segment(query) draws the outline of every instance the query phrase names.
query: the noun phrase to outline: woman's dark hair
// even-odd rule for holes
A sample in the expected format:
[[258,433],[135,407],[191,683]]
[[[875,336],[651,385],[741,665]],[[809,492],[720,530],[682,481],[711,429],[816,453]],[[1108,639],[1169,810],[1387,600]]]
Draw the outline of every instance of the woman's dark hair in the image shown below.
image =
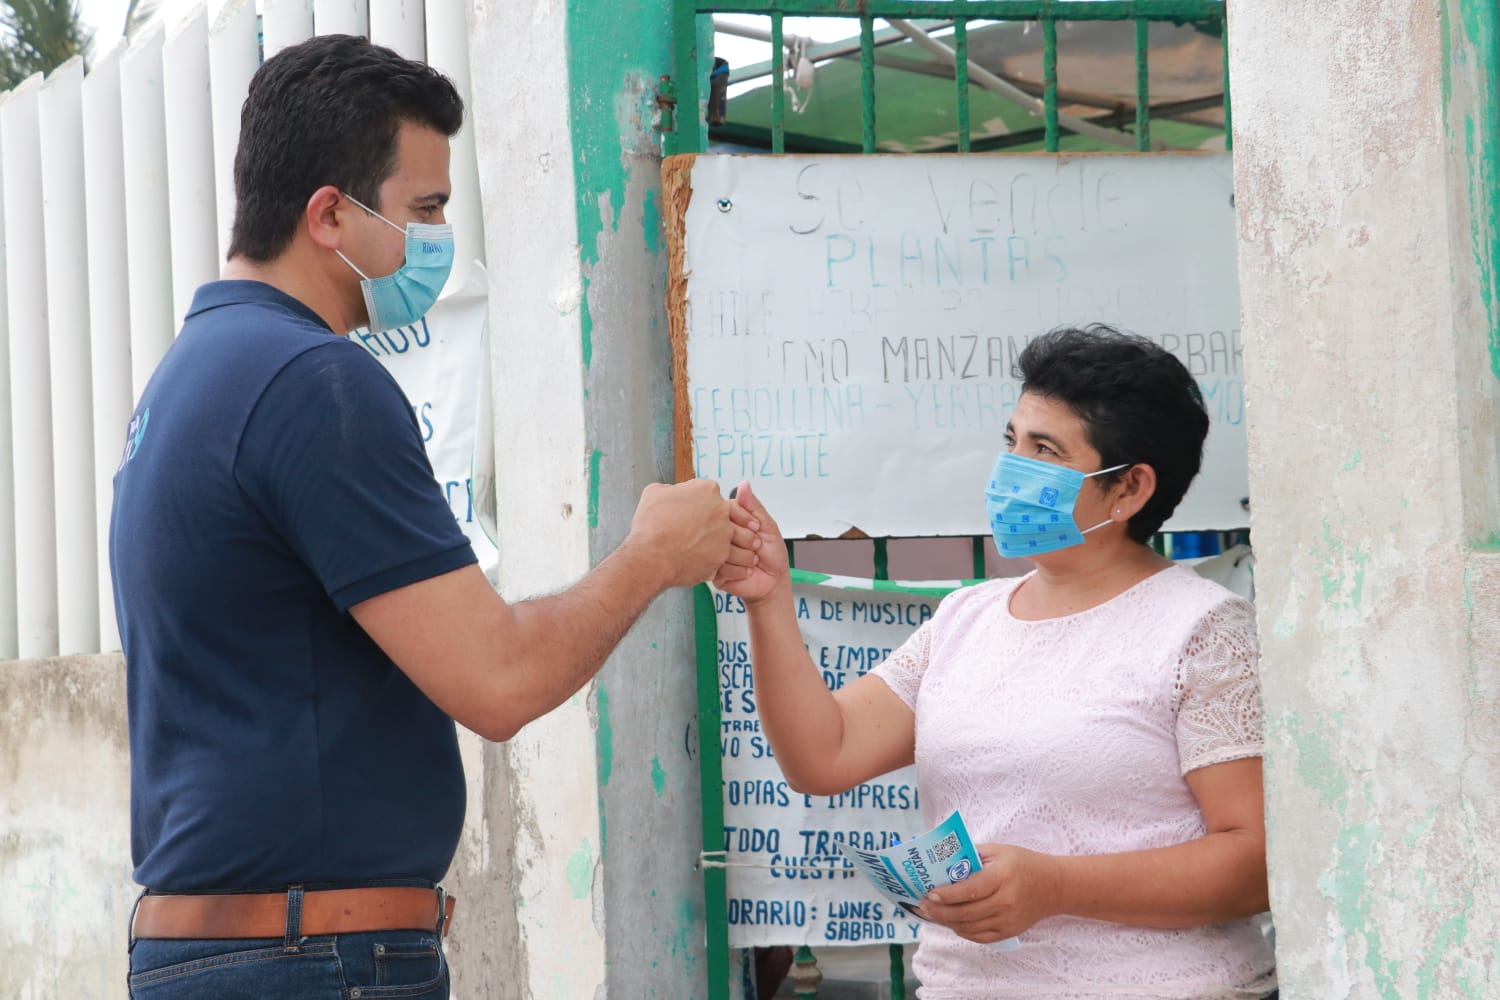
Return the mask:
[[353,35],[324,35],[284,49],[263,64],[253,77],[241,113],[240,137],[234,165],[236,208],[228,256],[267,262],[280,254],[291,240],[310,196],[320,187],[332,184],[365,204],[379,208],[379,188],[396,168],[396,136],[403,121],[426,126],[452,137],[462,125],[464,105],[452,83],[438,71]]
[[[1023,382],[1023,390],[1067,404],[1083,421],[1089,443],[1100,453],[1102,469],[1127,463],[1151,465],[1158,483],[1148,503],[1127,524],[1127,534],[1135,541],[1146,542],[1174,512],[1201,467],[1203,446],[1210,425],[1200,388],[1180,360],[1153,341],[1100,324],[1081,328],[1058,328],[1031,341],[1019,357],[1015,376]],[[1096,478],[1101,487],[1115,483],[1125,470]]]

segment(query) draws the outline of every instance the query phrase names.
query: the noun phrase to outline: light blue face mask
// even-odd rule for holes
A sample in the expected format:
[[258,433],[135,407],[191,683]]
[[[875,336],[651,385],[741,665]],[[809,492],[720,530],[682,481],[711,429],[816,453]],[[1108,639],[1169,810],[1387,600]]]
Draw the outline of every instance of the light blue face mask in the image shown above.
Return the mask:
[[1085,535],[1112,522],[1108,519],[1081,531],[1073,518],[1074,505],[1085,479],[1128,468],[1128,463],[1086,474],[1070,468],[1001,451],[986,489],[986,507],[993,536],[1000,554],[1008,558],[1027,558],[1083,543]]
[[404,264],[391,275],[371,279],[339,251],[335,251],[361,279],[361,285],[367,308],[369,329],[375,333],[413,324],[425,316],[436,302],[451,272],[455,251],[451,225],[408,223],[404,229],[346,193],[349,200],[393,228],[406,234],[406,255]]

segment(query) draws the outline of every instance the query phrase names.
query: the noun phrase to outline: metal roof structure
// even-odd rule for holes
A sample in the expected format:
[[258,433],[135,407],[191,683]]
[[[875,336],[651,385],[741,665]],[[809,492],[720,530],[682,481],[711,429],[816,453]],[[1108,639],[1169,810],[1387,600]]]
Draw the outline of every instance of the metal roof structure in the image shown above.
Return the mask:
[[[879,152],[955,152],[959,147],[953,60],[949,21],[892,21],[876,33],[874,84]],[[1137,148],[1135,130],[1137,82],[1136,27],[1132,21],[1058,21],[1058,87],[1063,153]],[[1043,34],[1035,22],[973,22],[968,29],[971,150],[1035,151],[1044,148],[1040,100],[1043,84]],[[1224,59],[1218,24],[1156,22],[1148,27],[1150,138],[1153,149],[1223,149]],[[861,148],[861,79],[858,38],[817,44],[788,35],[786,146],[787,152],[859,152]],[[710,126],[710,141],[719,148],[770,149],[772,62],[750,66],[729,68],[731,85],[764,79],[766,84],[728,98],[724,122]],[[719,23],[718,31],[742,31]]]

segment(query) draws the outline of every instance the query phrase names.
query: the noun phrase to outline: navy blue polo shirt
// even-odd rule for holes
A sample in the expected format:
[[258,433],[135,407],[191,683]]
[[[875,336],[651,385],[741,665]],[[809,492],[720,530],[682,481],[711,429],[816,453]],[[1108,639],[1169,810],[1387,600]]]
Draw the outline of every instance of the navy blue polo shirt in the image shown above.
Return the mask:
[[453,856],[464,815],[465,789],[454,724],[405,676],[346,612],[370,597],[474,563],[475,557],[436,484],[410,404],[390,374],[364,349],[331,331],[307,306],[259,281],[221,281],[200,287],[180,334],[152,376],[133,415],[116,479],[110,538],[114,593],[127,667],[133,861],[138,883],[162,891],[222,890],[396,878],[441,879]]

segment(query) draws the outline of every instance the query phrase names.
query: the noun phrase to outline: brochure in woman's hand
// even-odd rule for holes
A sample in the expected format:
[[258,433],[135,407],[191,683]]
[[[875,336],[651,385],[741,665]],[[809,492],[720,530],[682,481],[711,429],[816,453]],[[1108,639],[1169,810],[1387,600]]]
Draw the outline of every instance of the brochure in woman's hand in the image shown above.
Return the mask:
[[[955,811],[936,827],[912,840],[877,851],[868,851],[839,842],[839,849],[850,862],[870,879],[882,893],[912,915],[922,919],[915,907],[931,889],[964,880],[981,867],[981,861],[959,813]],[[1007,951],[1021,947],[1018,938],[1009,938],[990,945],[995,949]]]

